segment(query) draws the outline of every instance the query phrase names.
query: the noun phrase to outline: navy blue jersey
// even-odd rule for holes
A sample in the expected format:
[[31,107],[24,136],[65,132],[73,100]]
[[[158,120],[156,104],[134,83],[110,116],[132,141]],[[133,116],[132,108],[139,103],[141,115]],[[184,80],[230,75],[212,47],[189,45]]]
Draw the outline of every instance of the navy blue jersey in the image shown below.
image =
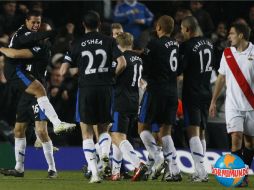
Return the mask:
[[125,51],[123,54],[126,60],[127,65],[124,71],[117,77],[115,87],[114,95],[114,99],[115,105],[114,104],[115,111],[127,113],[136,113],[138,112],[139,100],[139,82],[141,78],[142,66],[142,60],[135,52],[131,51]]
[[171,38],[166,36],[162,36],[161,38],[154,39],[149,42],[145,50],[144,55],[145,53],[144,60],[144,76],[148,83],[147,90],[161,88],[162,86],[164,90],[169,92],[173,95],[177,95],[177,77],[178,61],[178,57],[179,45],[177,41]]
[[210,101],[211,97],[211,92],[210,81],[212,69],[213,59],[213,50],[214,48],[212,43],[209,39],[202,37],[194,37],[183,43],[180,48],[180,53],[182,57],[183,75],[184,75],[183,84],[183,98],[190,98],[194,101],[198,100],[203,101]]
[[65,56],[65,62],[69,62],[73,67],[78,67],[79,71],[79,86],[96,85],[112,85],[112,70],[111,72],[113,60],[115,60],[122,55],[121,51],[119,50],[115,41],[112,37],[106,36],[97,32],[90,32],[85,34],[80,38],[74,41],[72,44],[69,54]]

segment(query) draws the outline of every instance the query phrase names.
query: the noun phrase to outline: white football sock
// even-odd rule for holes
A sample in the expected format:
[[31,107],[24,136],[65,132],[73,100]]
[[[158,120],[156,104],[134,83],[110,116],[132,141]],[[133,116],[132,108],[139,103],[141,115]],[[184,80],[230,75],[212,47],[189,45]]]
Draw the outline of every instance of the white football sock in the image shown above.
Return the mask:
[[114,144],[112,144],[113,151],[112,166],[112,175],[114,175],[118,173],[120,174],[120,172],[122,161],[122,157],[123,157],[122,153],[118,147]]
[[102,158],[106,157],[109,158],[109,156],[111,145],[111,141],[112,143],[110,135],[106,132],[99,135],[99,139],[98,141],[100,142],[98,142],[101,148],[101,152]]
[[131,163],[134,167],[135,168],[139,168],[140,162],[140,160],[136,154],[132,146],[128,140],[124,140],[120,143],[119,147],[121,151],[125,158],[127,158]]
[[19,172],[24,172],[24,164],[25,156],[26,142],[26,138],[16,138],[15,136],[15,152],[16,164],[15,169]]
[[199,175],[203,175],[205,172],[204,161],[203,148],[199,137],[197,136],[193,136],[195,137],[192,137],[189,141],[191,153],[195,164],[195,169],[198,173]]
[[161,139],[162,141],[163,151],[164,159],[168,161],[169,172],[170,170],[171,172],[172,157],[173,153],[174,145],[172,138],[170,135],[165,135],[167,136],[163,136]]
[[205,157],[206,151],[206,140],[204,139],[202,139],[201,142],[203,149],[203,154]]
[[53,125],[54,126],[56,126],[60,124],[61,122],[58,117],[57,112],[56,114],[55,110],[49,100],[47,96],[44,96],[37,99],[37,101],[39,106],[42,111],[47,117]]
[[97,164],[96,153],[95,153],[96,151],[94,143],[92,139],[85,139],[87,140],[83,140],[83,149],[86,160],[88,164],[89,169],[92,171],[92,175],[94,176],[98,176],[98,171]]
[[151,133],[150,131],[146,130],[145,130],[140,133],[140,137],[146,149],[151,157],[152,158],[156,161],[156,158],[158,157],[157,153],[158,155],[158,150],[157,145],[155,139]]
[[175,148],[175,147],[174,145],[172,157],[171,172],[173,175],[179,174],[180,172],[180,170],[176,161],[177,156],[177,152]]
[[43,150],[47,163],[48,163],[48,171],[53,170],[51,171],[56,171],[55,163],[53,155],[53,145],[51,139],[50,141],[43,143],[42,142]]

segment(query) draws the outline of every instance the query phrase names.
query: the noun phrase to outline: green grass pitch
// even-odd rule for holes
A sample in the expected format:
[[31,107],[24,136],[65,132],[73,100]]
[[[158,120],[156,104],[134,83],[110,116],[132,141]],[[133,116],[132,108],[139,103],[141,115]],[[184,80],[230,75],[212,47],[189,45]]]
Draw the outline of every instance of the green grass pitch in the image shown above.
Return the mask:
[[[215,180],[214,176],[209,176],[209,183],[192,183],[187,180],[187,175],[184,175],[184,180],[181,182],[172,182],[150,181],[132,182],[128,180],[124,180],[116,182],[108,181],[104,181],[99,184],[89,184],[87,180],[83,176],[81,172],[77,171],[58,171],[59,177],[56,179],[46,179],[47,173],[46,171],[25,171],[25,178],[17,178],[4,176],[0,175],[0,190],[126,190],[176,190],[216,190],[231,189],[222,186]],[[254,189],[254,176],[250,176],[250,188],[240,188],[245,190],[250,189]]]

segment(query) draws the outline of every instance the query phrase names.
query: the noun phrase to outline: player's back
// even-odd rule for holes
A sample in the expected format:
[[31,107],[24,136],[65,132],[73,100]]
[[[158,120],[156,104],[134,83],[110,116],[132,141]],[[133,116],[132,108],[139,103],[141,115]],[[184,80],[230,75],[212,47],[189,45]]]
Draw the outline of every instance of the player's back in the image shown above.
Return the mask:
[[179,45],[177,41],[169,37],[165,36],[162,37],[151,41],[150,41],[145,52],[144,69],[144,73],[146,76],[148,83],[148,90],[151,89],[156,88],[160,88],[163,86],[164,91],[170,91],[171,95],[176,95],[177,83],[177,75],[178,61],[178,57]]
[[180,48],[180,52],[183,56],[183,61],[182,59],[184,77],[183,86],[183,97],[186,98],[190,97],[195,98],[206,101],[210,101],[211,95],[210,79],[211,77],[213,57],[213,46],[212,42],[208,39],[203,37],[194,37],[187,41],[182,44]]
[[121,54],[120,50],[117,47],[115,40],[112,38],[104,35],[97,32],[89,32],[79,39],[76,40],[73,44],[71,50],[70,58],[72,59],[70,63],[76,66],[77,65],[79,69],[79,86],[96,85],[112,85],[112,71],[111,73],[113,59],[117,59]]
[[127,65],[125,69],[117,78],[115,86],[115,108],[117,111],[121,111],[126,113],[137,113],[139,104],[139,82],[141,78],[142,66],[142,60],[135,52],[131,51],[125,51],[123,54],[126,60]]

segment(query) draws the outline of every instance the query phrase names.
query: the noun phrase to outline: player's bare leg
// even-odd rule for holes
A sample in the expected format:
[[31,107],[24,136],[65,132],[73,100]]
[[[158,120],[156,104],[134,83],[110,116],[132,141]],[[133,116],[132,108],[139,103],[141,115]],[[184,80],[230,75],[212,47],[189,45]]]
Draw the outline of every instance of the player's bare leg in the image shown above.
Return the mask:
[[35,121],[36,131],[38,135],[39,139],[41,139],[43,151],[48,165],[48,178],[57,178],[57,173],[56,169],[55,164],[53,153],[53,145],[51,140],[48,134],[47,127],[47,121]]
[[70,130],[71,130],[76,127],[76,126],[77,125],[64,122],[61,122],[58,116],[50,102],[47,96],[45,89],[41,83],[37,80],[34,80],[28,87],[25,91],[30,94],[35,96],[37,99],[38,104],[40,108],[45,114],[47,117],[52,123],[54,128],[54,132],[57,134]]

